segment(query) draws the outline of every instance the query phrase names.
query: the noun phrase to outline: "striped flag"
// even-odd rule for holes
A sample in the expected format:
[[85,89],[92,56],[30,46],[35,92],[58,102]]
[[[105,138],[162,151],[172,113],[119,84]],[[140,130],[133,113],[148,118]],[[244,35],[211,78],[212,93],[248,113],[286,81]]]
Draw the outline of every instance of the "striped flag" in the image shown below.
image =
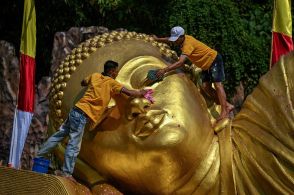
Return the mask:
[[292,29],[291,7],[291,0],[275,0],[274,2],[273,19],[272,40],[271,63],[270,68],[278,61],[280,56],[285,54],[292,50],[293,50]]
[[23,19],[21,40],[20,53],[20,76],[18,98],[17,107],[15,111],[11,143],[9,161],[9,166],[16,168],[20,168],[20,161],[25,142],[33,115],[34,110],[35,78],[35,65],[36,43],[36,21],[35,4],[34,0],[24,0],[24,6]]

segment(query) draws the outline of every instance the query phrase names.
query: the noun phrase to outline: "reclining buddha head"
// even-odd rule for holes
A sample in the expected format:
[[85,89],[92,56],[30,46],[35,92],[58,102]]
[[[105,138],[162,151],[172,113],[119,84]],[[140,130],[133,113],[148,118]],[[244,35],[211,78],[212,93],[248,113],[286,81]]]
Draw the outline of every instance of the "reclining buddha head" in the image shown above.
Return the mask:
[[70,109],[79,98],[84,90],[80,85],[82,79],[95,72],[102,72],[104,62],[111,60],[118,62],[120,66],[118,75],[116,79],[126,87],[132,89],[152,88],[154,91],[153,96],[156,102],[152,104],[143,98],[129,98],[123,95],[116,96],[110,101],[107,117],[91,131],[85,130],[79,159],[105,178],[121,185],[128,186],[134,191],[165,192],[171,192],[177,188],[199,165],[209,148],[214,137],[206,104],[193,82],[180,70],[172,72],[161,81],[155,83],[150,86],[146,86],[145,78],[149,70],[165,67],[168,62],[172,61],[175,54],[164,45],[155,42],[147,35],[132,33],[117,32],[96,37],[82,44],[69,55],[58,69],[53,81],[54,85],[53,92],[51,96],[51,109],[50,118],[52,127],[57,128],[65,118]]

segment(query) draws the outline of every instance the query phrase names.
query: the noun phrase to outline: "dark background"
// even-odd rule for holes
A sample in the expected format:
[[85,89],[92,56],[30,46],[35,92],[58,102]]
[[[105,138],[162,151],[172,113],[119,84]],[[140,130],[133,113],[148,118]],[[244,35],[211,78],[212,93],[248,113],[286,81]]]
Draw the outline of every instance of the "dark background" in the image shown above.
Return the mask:
[[[75,0],[35,0],[37,17],[37,42],[36,65],[36,84],[44,76],[49,75],[51,56],[54,34],[59,31],[67,31],[70,27],[79,26],[104,26],[110,29],[124,28],[130,31],[134,31],[163,36],[169,35],[170,28],[175,25],[182,25],[185,29],[187,33],[192,35],[209,46],[218,50],[224,57],[226,73],[228,80],[224,83],[229,95],[233,93],[235,87],[241,80],[245,86],[246,94],[250,93],[252,88],[257,84],[259,77],[268,70],[270,54],[273,0],[158,0],[87,0],[83,1]],[[0,14],[0,39],[5,40],[14,44],[18,55],[20,43],[22,21],[23,1],[19,0],[8,0],[1,2]]]

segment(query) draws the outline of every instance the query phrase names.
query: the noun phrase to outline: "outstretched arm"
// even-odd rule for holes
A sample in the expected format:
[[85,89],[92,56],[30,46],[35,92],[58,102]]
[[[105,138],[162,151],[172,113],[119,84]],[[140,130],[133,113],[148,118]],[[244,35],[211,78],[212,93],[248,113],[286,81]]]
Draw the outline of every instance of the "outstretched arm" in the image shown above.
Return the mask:
[[155,35],[153,35],[153,39],[158,42],[161,42],[169,44],[171,42],[167,39],[169,38],[167,37],[160,38]]
[[186,55],[181,55],[178,61],[164,68],[159,70],[156,75],[159,78],[163,77],[165,73],[167,73],[180,67],[183,66],[185,61],[187,57]]
[[144,97],[144,95],[148,92],[145,90],[130,90],[124,87],[123,87],[121,91],[121,93],[123,93],[127,95],[127,96],[134,97]]

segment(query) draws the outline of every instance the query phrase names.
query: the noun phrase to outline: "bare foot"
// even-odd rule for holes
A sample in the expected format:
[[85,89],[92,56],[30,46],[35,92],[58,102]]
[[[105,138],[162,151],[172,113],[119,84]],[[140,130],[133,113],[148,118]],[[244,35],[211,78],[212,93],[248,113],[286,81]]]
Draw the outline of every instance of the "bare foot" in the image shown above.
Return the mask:
[[57,170],[54,172],[56,176],[60,176],[65,178],[73,182],[78,183],[74,178],[73,176],[63,172],[64,171]]
[[228,114],[232,111],[233,111],[235,107],[233,107],[235,106],[229,103],[227,103],[226,110]]
[[216,120],[216,122],[217,122],[225,118],[228,118],[229,117],[229,113],[225,111],[222,111],[220,115]]
[[78,183],[74,178],[73,176],[62,176],[69,180],[75,183]]
[[8,163],[7,166],[9,168],[14,168],[12,164],[10,163]]

